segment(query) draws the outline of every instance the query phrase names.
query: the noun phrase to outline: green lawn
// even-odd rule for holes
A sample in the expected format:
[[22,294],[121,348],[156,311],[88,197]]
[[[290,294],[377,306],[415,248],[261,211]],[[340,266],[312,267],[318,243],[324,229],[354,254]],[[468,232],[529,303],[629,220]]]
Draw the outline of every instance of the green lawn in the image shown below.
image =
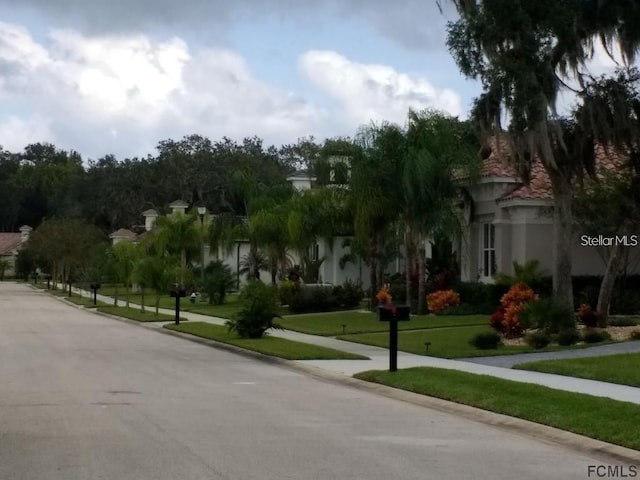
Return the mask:
[[[141,322],[167,322],[174,321],[175,317],[172,315],[168,315],[160,313],[156,316],[154,309],[148,309],[143,313],[137,308],[116,307],[111,305],[112,306],[103,306],[96,308],[100,312],[118,316]],[[187,321],[187,319],[180,317],[180,321]]]
[[629,420],[640,417],[640,405],[576,393],[561,391],[542,386],[511,381],[488,376],[471,374],[458,371],[422,367],[402,370],[394,373],[386,371],[370,371],[357,374],[357,378],[456,402],[554,427],[625,447],[640,450],[640,439],[637,422]]
[[[309,314],[290,316],[286,316],[278,321],[284,328],[310,334],[326,336],[335,336],[343,334],[343,324],[345,334],[352,334],[382,332],[388,332],[389,323],[378,321],[376,314],[353,311],[345,312],[317,314]],[[399,330],[429,329],[433,328],[469,326],[474,325],[488,325],[488,319],[486,315],[440,316],[413,316],[410,321],[399,322]]]
[[640,353],[630,353],[614,355],[572,359],[540,361],[520,364],[515,366],[516,369],[529,370],[602,381],[607,382],[640,387]]
[[[75,294],[70,297],[66,297],[67,300],[75,304],[91,308],[94,307],[93,297],[87,297],[85,296],[81,297]],[[109,304],[100,301],[96,301],[96,306],[106,306]]]
[[[480,350],[470,345],[468,341],[478,333],[491,331],[487,325],[479,326],[450,328],[434,330],[421,330],[400,332],[398,336],[398,346],[399,350],[415,354],[446,358],[457,358],[487,356],[526,353],[536,351],[552,351],[554,347],[541,350],[535,350],[527,346],[502,346],[495,350]],[[367,334],[337,336],[339,339],[388,348],[389,333],[371,333]],[[430,342],[428,353],[426,351],[425,342]]]
[[[191,312],[223,318],[231,318],[240,308],[237,295],[233,294],[227,296],[224,305],[210,305],[206,302],[200,302],[199,297],[194,305],[187,296],[180,299],[180,307],[183,312]],[[171,309],[175,309],[175,298],[171,298],[168,294],[160,297],[159,308]],[[154,291],[149,291],[145,293],[145,306],[155,308],[156,297]],[[98,291],[99,294],[114,297],[115,295],[115,287],[110,286],[102,288]],[[129,293],[129,299],[130,303],[140,305],[142,302],[142,296],[137,293]],[[118,306],[125,305],[125,293],[124,288],[118,287]]]
[[202,322],[189,322],[191,323],[178,325],[172,324],[164,325],[164,328],[178,331],[232,345],[245,349],[290,360],[341,359],[368,359],[368,357],[353,354],[319,346],[268,336],[258,339],[242,339],[234,333],[229,333],[226,327]]

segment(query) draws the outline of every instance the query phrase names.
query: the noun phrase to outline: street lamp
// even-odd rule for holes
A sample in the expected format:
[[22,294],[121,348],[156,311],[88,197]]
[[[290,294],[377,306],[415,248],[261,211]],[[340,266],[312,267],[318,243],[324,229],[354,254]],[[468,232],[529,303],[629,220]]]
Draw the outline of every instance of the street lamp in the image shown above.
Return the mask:
[[200,288],[204,288],[204,217],[207,211],[206,206],[199,206],[197,210],[200,218],[201,231],[200,242],[200,249],[201,259],[200,266],[201,264],[200,273]]

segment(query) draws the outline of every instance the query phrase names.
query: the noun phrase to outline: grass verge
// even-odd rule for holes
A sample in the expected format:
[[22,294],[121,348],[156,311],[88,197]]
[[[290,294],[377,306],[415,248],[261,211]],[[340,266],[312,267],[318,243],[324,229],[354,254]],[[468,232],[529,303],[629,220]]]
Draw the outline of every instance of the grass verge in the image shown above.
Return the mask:
[[540,361],[518,364],[513,368],[524,370],[528,370],[582,378],[626,385],[640,387],[640,353],[629,353],[613,355],[572,359]]
[[[72,295],[74,296],[64,298],[67,300],[77,305],[84,306],[88,308],[94,308],[93,298],[81,297],[76,295]],[[97,300],[95,307],[103,307],[109,305],[105,303]]]
[[189,334],[203,338],[209,339],[268,355],[291,360],[295,360],[368,359],[368,357],[349,353],[315,345],[298,342],[280,338],[268,336],[258,339],[243,339],[232,333],[229,333],[226,327],[202,322],[189,322],[191,323],[182,325],[168,324],[164,328]]
[[383,371],[369,371],[356,374],[356,378],[480,408],[485,410],[520,418],[640,451],[640,437],[637,433],[637,424],[628,420],[640,417],[640,405],[582,394],[562,391],[542,386],[511,381],[483,375],[478,375],[451,370],[423,367],[400,370],[394,373]]
[[[284,317],[278,321],[284,328],[310,334],[326,336],[335,336],[345,334],[354,334],[384,332],[388,332],[389,328],[388,322],[379,322],[376,313],[351,311],[343,312],[316,314],[306,314]],[[430,329],[437,328],[488,325],[488,317],[483,315],[439,316],[426,315],[412,317],[410,321],[399,322],[399,330]]]
[[[146,310],[144,313],[136,308],[132,308],[109,306],[102,306],[97,308],[98,311],[104,313],[118,316],[141,322],[165,322],[174,321],[175,316],[159,313],[157,316],[153,310]],[[187,321],[187,319],[181,317],[179,321]]]

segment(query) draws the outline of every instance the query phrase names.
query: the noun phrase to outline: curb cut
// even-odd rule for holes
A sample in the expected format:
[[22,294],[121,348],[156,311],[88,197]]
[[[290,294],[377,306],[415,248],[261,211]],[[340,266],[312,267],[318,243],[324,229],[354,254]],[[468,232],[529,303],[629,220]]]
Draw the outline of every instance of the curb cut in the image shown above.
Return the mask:
[[627,448],[549,426],[485,410],[376,383],[366,381],[325,370],[321,368],[248,350],[232,345],[164,328],[163,325],[172,322],[156,322],[149,325],[145,323],[98,311],[92,308],[88,309],[53,295],[49,295],[66,304],[101,316],[187,340],[191,342],[227,351],[248,358],[283,367],[306,374],[320,380],[353,388],[419,406],[458,416],[476,422],[535,438],[539,440],[560,445],[596,457],[603,457],[603,460],[616,460],[640,466],[640,451]]

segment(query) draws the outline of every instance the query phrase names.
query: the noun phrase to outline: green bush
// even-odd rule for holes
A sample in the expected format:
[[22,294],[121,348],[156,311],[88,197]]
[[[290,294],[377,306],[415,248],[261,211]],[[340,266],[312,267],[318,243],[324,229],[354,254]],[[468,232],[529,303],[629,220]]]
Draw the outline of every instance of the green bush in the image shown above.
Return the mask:
[[623,291],[614,291],[611,301],[611,314],[620,315],[634,315],[640,313],[640,292],[629,290],[625,290]]
[[495,332],[487,332],[485,333],[480,333],[476,335],[471,339],[469,343],[473,346],[479,349],[484,350],[497,349],[501,342],[501,336]]
[[334,287],[333,295],[335,296],[340,307],[347,309],[355,308],[360,306],[361,302],[364,297],[364,293],[361,287],[348,279],[343,285]]
[[229,266],[225,265],[222,261],[218,260],[209,263],[204,272],[204,284],[199,286],[200,290],[207,294],[210,304],[222,305],[228,292],[234,287],[234,278]]
[[280,318],[278,311],[278,300],[275,289],[262,283],[261,281],[252,281],[241,290],[239,297],[239,301],[241,305],[241,309],[233,319],[225,322],[230,331],[236,331],[241,338],[261,338],[268,329],[275,328],[281,328],[278,324],[274,322],[274,318]]
[[551,298],[544,298],[537,301],[529,302],[520,316],[520,318],[523,328],[530,329],[544,330],[547,334],[556,333],[566,329],[575,328],[575,316],[571,306],[561,301]]
[[612,339],[609,333],[605,331],[593,329],[586,329],[583,334],[583,338],[584,342],[588,344],[601,342]]
[[562,346],[568,346],[576,344],[581,338],[579,332],[575,329],[566,329],[561,331],[557,336],[557,343]]
[[619,318],[609,318],[609,324],[610,326],[621,327],[634,326],[638,325],[638,319],[634,318],[626,318],[623,317]]
[[299,284],[293,281],[289,280],[284,280],[279,284],[278,289],[278,296],[280,301],[282,305],[289,305],[292,298],[296,293],[301,288]]
[[540,330],[526,335],[524,339],[525,343],[531,347],[537,349],[541,349],[547,347],[551,342],[551,338],[549,334],[542,330]]

